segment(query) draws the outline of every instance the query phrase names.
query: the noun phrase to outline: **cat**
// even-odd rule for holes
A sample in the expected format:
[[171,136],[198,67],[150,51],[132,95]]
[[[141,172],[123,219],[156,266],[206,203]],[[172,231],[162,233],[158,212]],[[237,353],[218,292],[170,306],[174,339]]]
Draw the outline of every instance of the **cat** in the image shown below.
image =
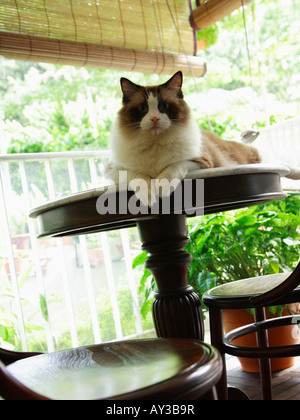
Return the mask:
[[[196,122],[192,117],[190,108],[185,101],[182,90],[183,76],[181,70],[172,76],[166,83],[156,86],[140,86],[125,78],[121,78],[120,82],[123,95],[123,105],[112,128],[110,139],[110,147],[112,154],[112,160],[107,168],[107,176],[118,184],[119,171],[127,171],[127,180],[130,188],[134,190],[137,197],[143,204],[151,206],[156,200],[157,195],[166,196],[170,194],[170,184],[159,182],[164,180],[181,182],[190,170],[203,169],[240,164],[260,163],[260,158],[256,149],[247,145],[221,139],[213,133],[200,130]],[[145,188],[136,187],[135,180],[140,179],[144,181]]]

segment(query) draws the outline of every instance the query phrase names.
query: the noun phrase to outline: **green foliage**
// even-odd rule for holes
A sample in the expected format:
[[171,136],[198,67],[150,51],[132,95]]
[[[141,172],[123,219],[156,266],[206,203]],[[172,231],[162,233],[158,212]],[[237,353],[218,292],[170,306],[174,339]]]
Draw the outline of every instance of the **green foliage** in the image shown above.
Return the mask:
[[226,137],[229,133],[230,132],[234,132],[239,133],[240,129],[237,124],[235,120],[231,117],[225,116],[222,118],[216,118],[210,119],[210,124],[207,119],[203,121],[199,120],[198,121],[199,126],[202,130],[211,131],[211,127],[212,127],[215,134],[221,137],[227,138]]
[[[0,346],[10,350],[22,351],[19,323],[15,305],[14,304],[14,296],[12,289],[11,281],[6,281],[2,279],[1,282],[0,317],[1,321],[0,326]],[[35,296],[33,294],[30,299],[22,297],[22,306],[27,308],[29,315],[25,322],[25,327],[28,338],[28,346],[30,351],[34,351],[47,352],[47,346],[44,325],[48,320],[48,307],[44,296],[40,294]],[[20,276],[19,283],[19,288],[22,295],[23,292],[24,285],[30,276],[34,266],[33,263],[28,261]],[[25,254],[21,255],[22,261],[26,260]]]
[[197,31],[197,38],[200,40],[205,40],[206,42],[206,46],[207,50],[209,48],[217,42],[219,35],[219,27],[217,23],[215,23],[207,28],[200,31]]
[[[281,272],[293,268],[299,260],[300,230],[300,198],[296,195],[290,195],[286,200],[235,211],[212,215],[199,219],[191,220],[189,224],[190,242],[186,249],[193,257],[189,272],[189,282],[195,289],[197,293],[201,296],[205,290],[202,283],[203,272],[208,272],[215,280],[215,285],[218,285],[245,278]],[[214,287],[214,281],[210,282]]]
[[[154,279],[150,271],[145,268],[142,275],[140,282],[139,293],[144,295],[144,299],[142,300],[141,311],[142,316],[144,320],[146,319],[151,310],[152,303],[154,295],[156,288],[156,284]],[[133,269],[144,265],[148,257],[148,252],[144,251],[137,255],[133,261],[132,266]]]
[[[200,298],[208,290],[218,285],[246,278],[282,272],[294,268],[299,260],[300,230],[300,195],[289,195],[285,200],[233,211],[204,216],[200,218],[190,219],[188,225],[190,242],[186,248],[193,258],[189,268],[188,281]],[[141,287],[145,292],[146,308],[150,308],[149,297],[153,297],[154,285],[145,282],[145,270],[141,283]],[[137,260],[142,264],[147,256],[144,252]]]
[[[213,120],[217,119],[223,120],[226,131],[225,135],[229,138],[235,137],[245,130],[256,127],[256,119],[259,127],[282,121],[299,115],[300,107],[299,77],[300,73],[300,45],[298,41],[300,32],[299,28],[300,10],[295,0],[278,0],[274,1],[258,0],[253,0],[245,8],[252,78],[250,75],[242,9],[241,8],[219,22],[219,32],[218,42],[202,53],[203,58],[207,64],[207,72],[201,83],[201,98],[205,103],[206,114]],[[227,116],[233,117],[239,130],[227,130],[226,125]],[[239,103],[238,96],[242,99]]]
[[0,88],[0,100],[4,122],[4,129],[9,142],[7,149],[8,153],[46,152],[108,148],[108,137],[113,113],[119,100],[119,77],[112,72],[89,70],[72,67],[41,64],[37,65],[26,66],[21,62],[5,62],[7,78]]
[[134,77],[137,83],[147,83],[154,84],[166,79],[155,75],[145,76],[141,74],[136,74],[104,70],[98,70],[48,64],[36,64],[5,60],[0,62],[5,68],[6,79],[0,80],[0,122],[6,136],[6,144],[1,143],[2,151],[10,153],[20,153],[53,152],[73,150],[86,150],[107,149],[109,134],[112,122],[121,104],[121,92],[119,82],[121,76]]
[[[51,322],[45,297],[41,293],[38,297],[39,303],[31,316],[35,321],[26,320],[25,326],[29,351],[36,351],[47,352],[47,344],[45,334],[45,323]],[[22,351],[21,341],[17,316],[13,310],[7,311],[4,307],[0,307],[0,347],[18,351]],[[98,318],[101,334],[102,342],[116,340],[115,324],[109,291],[102,289],[101,296],[97,301],[97,306]],[[117,290],[117,297],[119,306],[121,326],[124,336],[132,335],[136,333],[136,328],[134,315],[132,309],[132,297],[130,291],[125,288]],[[91,344],[93,339],[93,331],[88,304],[81,307],[79,311],[77,328],[78,340],[82,346]],[[72,338],[70,332],[65,325],[60,331],[56,331],[54,341],[55,349],[60,350],[72,347]],[[153,328],[152,317],[148,311],[143,318],[142,323],[144,332]],[[2,290],[2,298],[4,294],[13,301],[13,296],[10,291],[10,287],[8,284],[7,289]],[[52,296],[52,303],[59,302],[60,298]],[[32,303],[23,298],[23,305],[29,305]],[[39,322],[37,322],[37,315],[39,315]]]
[[[298,89],[300,62],[299,56],[300,48],[298,40],[300,11],[294,0],[278,0],[274,1],[254,0],[245,8],[247,28],[253,75],[253,82],[255,90],[261,90],[261,78],[265,82],[267,91],[286,101],[288,96],[295,99],[295,93],[291,88]],[[231,88],[231,82],[239,82],[244,86],[249,85],[248,59],[246,49],[242,8],[219,22],[220,34],[217,44],[207,51],[208,60],[216,61],[218,65],[214,68],[219,75],[219,81],[223,80],[223,87]],[[224,74],[224,70],[230,68],[230,74]],[[217,74],[213,74],[214,79]]]

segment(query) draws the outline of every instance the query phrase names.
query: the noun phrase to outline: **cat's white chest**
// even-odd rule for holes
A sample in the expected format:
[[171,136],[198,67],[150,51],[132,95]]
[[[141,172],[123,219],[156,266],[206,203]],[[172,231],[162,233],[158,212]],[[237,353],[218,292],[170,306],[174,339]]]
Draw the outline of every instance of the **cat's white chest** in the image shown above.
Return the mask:
[[133,150],[128,160],[129,169],[133,169],[146,174],[153,178],[157,177],[158,174],[167,166],[174,161],[174,155],[167,151],[165,147],[158,145],[153,144],[149,149],[143,150]]
[[146,174],[152,178],[156,178],[166,167],[174,163],[192,159],[200,156],[201,152],[201,133],[196,123],[192,120],[184,127],[177,128],[169,131],[162,136],[155,136],[141,131],[134,140],[128,140],[124,136],[117,123],[112,130],[111,143],[112,158],[114,165],[138,172]]

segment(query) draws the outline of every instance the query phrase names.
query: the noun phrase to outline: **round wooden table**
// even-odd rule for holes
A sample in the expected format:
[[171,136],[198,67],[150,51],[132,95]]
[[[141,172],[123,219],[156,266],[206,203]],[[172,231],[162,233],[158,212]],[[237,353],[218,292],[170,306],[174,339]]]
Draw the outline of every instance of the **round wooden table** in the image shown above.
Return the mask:
[[192,171],[179,187],[181,193],[176,195],[177,189],[166,207],[161,203],[152,211],[135,200],[134,194],[125,188],[103,187],[74,194],[48,202],[32,210],[30,217],[37,219],[39,227],[39,237],[48,236],[61,236],[83,234],[137,226],[142,244],[142,248],[150,253],[146,266],[154,275],[158,288],[153,305],[153,315],[157,336],[169,338],[189,338],[204,339],[203,319],[200,301],[187,281],[187,274],[191,256],[184,249],[188,242],[186,220],[188,216],[214,213],[264,203],[286,197],[282,190],[280,178],[289,172],[286,167],[257,164]]

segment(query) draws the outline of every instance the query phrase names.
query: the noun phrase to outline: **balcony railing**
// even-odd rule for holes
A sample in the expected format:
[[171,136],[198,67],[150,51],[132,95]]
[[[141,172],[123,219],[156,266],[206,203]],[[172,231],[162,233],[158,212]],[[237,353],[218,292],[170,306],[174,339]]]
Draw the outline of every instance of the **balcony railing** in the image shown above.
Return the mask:
[[[300,173],[300,118],[294,118],[261,130],[260,134],[253,144],[259,151],[264,162],[273,163],[273,164],[278,163],[286,165],[292,168],[297,168]],[[283,189],[300,191],[300,180],[291,180],[283,177],[282,182]]]
[[138,289],[139,273],[132,270],[132,259],[140,250],[136,229],[124,230],[63,238],[51,238],[37,239],[37,230],[36,221],[27,217],[30,209],[44,201],[105,184],[104,167],[109,158],[109,151],[99,152],[78,152],[0,155],[0,162],[0,312],[0,346],[17,348],[24,351],[29,350],[52,351],[59,349],[140,335],[153,327],[151,319],[145,320],[141,319]]

